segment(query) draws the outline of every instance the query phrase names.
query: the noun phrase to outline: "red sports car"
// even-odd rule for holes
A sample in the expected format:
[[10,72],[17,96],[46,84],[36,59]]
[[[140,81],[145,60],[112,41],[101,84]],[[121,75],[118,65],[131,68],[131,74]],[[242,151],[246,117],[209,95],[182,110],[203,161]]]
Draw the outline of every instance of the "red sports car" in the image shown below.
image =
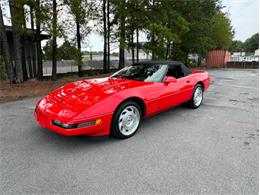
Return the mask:
[[135,134],[143,117],[148,117],[162,111],[186,102],[192,108],[197,108],[201,105],[203,98],[203,92],[210,86],[210,78],[207,72],[200,70],[191,70],[180,62],[176,61],[148,61],[144,62],[136,63],[120,70],[109,77],[96,79],[84,80],[71,83],[59,88],[37,102],[35,112],[35,116],[40,125],[53,131],[67,136],[86,135],[92,136],[111,135],[120,138],[128,138]]

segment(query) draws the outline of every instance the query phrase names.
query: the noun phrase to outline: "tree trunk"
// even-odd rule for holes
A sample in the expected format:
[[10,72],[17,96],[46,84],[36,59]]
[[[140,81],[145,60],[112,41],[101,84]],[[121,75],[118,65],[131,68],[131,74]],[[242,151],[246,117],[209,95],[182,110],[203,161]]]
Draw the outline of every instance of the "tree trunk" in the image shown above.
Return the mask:
[[42,53],[41,44],[41,40],[40,33],[41,35],[40,24],[40,15],[39,11],[40,7],[40,0],[36,0],[37,11],[36,12],[36,41],[37,62],[38,65],[37,70],[37,78],[38,80],[42,80],[43,79],[43,75],[42,58]]
[[25,44],[26,44],[25,40],[25,36],[23,34],[21,37],[21,49],[22,63],[23,75],[24,81],[27,81],[29,79],[28,76],[27,68],[26,59],[26,51]]
[[27,40],[26,39],[25,50],[26,52],[25,53],[26,57],[25,55],[26,60],[26,64],[28,64],[29,73],[29,77],[30,79],[33,78],[33,73],[32,64],[31,57],[30,42]]
[[137,27],[136,32],[136,61],[139,62],[139,30]]
[[14,50],[15,56],[14,54],[15,65],[16,79],[16,83],[22,83],[24,80],[23,75],[22,58],[21,39],[21,35],[18,21],[15,19],[15,15],[21,11],[16,5],[15,1],[13,0],[9,0],[10,11],[11,15],[12,24],[13,38],[14,46]]
[[202,63],[202,55],[200,54],[198,54],[198,59],[197,66],[200,67]]
[[134,44],[134,31],[132,28],[131,35],[131,47],[132,59],[132,63],[135,63],[135,52],[134,47],[135,49]]
[[[151,43],[152,47],[154,47],[155,43],[155,37],[154,32],[152,32],[151,41]],[[153,48],[152,49],[152,60],[155,60],[155,53],[154,48]]]
[[167,42],[166,51],[165,58],[167,61],[170,51],[170,44],[171,43]]
[[[153,31],[151,33],[151,40],[152,50],[151,48],[152,52],[152,60],[155,60],[155,52],[154,48],[155,44],[155,35]],[[152,9],[154,9],[155,5],[155,0],[152,0]]]
[[110,18],[110,4],[108,0],[107,3],[107,70],[111,69],[110,68],[110,31],[111,27]]
[[37,60],[36,52],[37,50],[36,43],[33,42],[31,46],[30,45],[31,53],[32,63],[33,73],[33,77],[36,77],[37,75],[37,68],[36,63],[37,65],[36,58]]
[[28,34],[26,27],[25,13],[23,8],[22,10],[22,14],[21,17],[23,24],[22,22],[23,30],[24,31],[22,36],[21,37],[21,41],[22,45],[21,43],[22,53],[22,61],[23,71],[23,75],[24,81],[28,80],[29,79],[28,74],[27,68],[29,68],[29,71],[31,67],[28,67],[32,64],[30,63],[29,65],[29,62],[25,59],[27,58],[27,54],[29,51],[27,50],[28,48],[27,38]]
[[119,50],[119,63],[118,68],[121,69],[125,66],[125,49],[120,47]]
[[[119,48],[119,63],[118,68],[120,69],[124,67],[125,65],[125,17],[126,16],[122,15],[120,17],[120,27],[119,31],[120,29]],[[124,10],[125,8],[125,0],[122,0],[122,4]]]
[[90,61],[92,61],[93,60],[91,46],[90,48],[90,54],[89,52],[90,56],[88,57],[90,57]]
[[82,75],[82,69],[81,71],[82,67],[82,63],[81,52],[81,39],[80,28],[80,24],[78,19],[77,18],[76,26],[77,36],[76,34],[77,38],[78,56],[79,54],[78,59],[79,57],[78,62],[78,76],[81,77]]
[[31,50],[30,54],[32,61],[32,67],[33,77],[37,76],[36,75],[36,61],[35,54],[36,56],[35,47],[34,41],[35,43],[34,28],[34,19],[33,8],[34,7],[30,6],[30,16],[31,22],[32,38],[32,44],[30,46],[30,50]]
[[103,0],[103,30],[104,36],[103,34],[104,39],[104,43],[103,56],[103,70],[105,74],[107,71],[107,30],[106,15],[106,0]]
[[52,45],[52,80],[57,80],[57,59],[56,55],[57,51],[57,4],[56,0],[53,0],[53,24],[52,29],[53,27],[53,33],[52,31],[53,35],[51,36],[53,36]]
[[120,69],[125,67],[125,17],[121,16],[120,19],[120,36],[119,51],[119,61],[118,68]]
[[0,6],[0,40],[2,44],[3,48],[0,53],[3,57],[5,64],[5,70],[6,68],[8,78],[12,84],[15,81],[14,74],[13,64],[11,59],[9,46],[7,36],[6,34],[4,25],[2,11]]

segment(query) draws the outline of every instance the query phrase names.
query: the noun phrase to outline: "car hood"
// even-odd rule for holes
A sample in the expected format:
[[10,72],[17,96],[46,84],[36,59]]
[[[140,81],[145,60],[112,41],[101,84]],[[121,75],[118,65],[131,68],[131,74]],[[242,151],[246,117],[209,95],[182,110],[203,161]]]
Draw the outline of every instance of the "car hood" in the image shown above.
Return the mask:
[[107,97],[124,90],[131,88],[138,87],[149,84],[149,83],[138,81],[124,79],[114,78],[107,77],[107,78],[94,79],[88,80],[84,80],[71,83],[59,88],[48,95],[39,102],[39,107],[44,111],[50,114],[57,115],[60,117],[69,118],[73,117],[79,114]]

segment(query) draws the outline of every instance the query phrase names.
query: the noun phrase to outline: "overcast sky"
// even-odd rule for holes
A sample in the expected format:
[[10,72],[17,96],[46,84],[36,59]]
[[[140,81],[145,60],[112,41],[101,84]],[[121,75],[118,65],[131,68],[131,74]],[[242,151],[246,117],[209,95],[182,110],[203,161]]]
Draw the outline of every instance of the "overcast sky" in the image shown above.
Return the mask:
[[229,13],[232,25],[235,30],[235,39],[241,40],[243,41],[249,37],[253,34],[258,32],[259,30],[259,9],[258,0],[222,0],[222,4],[227,7],[222,10]]
[[[232,25],[235,31],[235,39],[244,41],[249,37],[255,33],[259,32],[259,9],[258,0],[222,0],[222,5],[226,7],[222,9],[224,12],[228,12],[231,20]],[[101,51],[103,48],[103,41],[102,37],[97,34],[96,32],[92,32],[88,38],[87,40],[88,44],[82,46],[84,50],[89,50],[89,49],[88,45],[92,46],[92,50],[95,51]],[[7,16],[11,15],[10,14],[8,8],[5,8],[4,13],[5,11]],[[141,35],[141,41],[145,41],[145,35]],[[117,44],[113,45],[112,45],[111,49],[116,48]],[[5,19],[5,23],[10,25],[10,23],[6,20]],[[3,2],[8,0],[0,0]],[[59,40],[59,43],[61,43],[61,40]]]

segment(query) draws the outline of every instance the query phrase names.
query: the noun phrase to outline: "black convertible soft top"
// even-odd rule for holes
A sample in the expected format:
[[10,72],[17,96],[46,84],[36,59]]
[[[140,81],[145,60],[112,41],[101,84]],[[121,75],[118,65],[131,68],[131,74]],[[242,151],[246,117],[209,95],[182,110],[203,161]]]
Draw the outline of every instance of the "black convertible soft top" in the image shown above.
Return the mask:
[[182,71],[184,75],[184,76],[188,75],[192,73],[192,71],[181,62],[179,61],[142,61],[140,62],[132,64],[135,65],[165,65],[176,66],[181,67]]

